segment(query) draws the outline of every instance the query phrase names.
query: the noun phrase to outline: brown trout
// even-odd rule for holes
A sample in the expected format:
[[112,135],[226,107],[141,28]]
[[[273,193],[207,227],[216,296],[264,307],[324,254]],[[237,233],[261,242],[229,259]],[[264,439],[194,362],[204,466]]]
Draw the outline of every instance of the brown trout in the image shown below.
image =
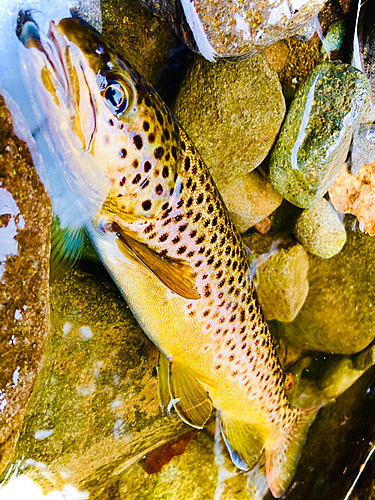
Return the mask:
[[[86,23],[75,16],[50,23],[48,33],[43,34],[25,14],[19,37],[27,54],[26,70],[31,77],[36,98],[43,106],[52,126],[59,116],[59,130],[54,127],[50,137],[60,133],[60,143],[65,138],[66,148],[75,148],[74,154],[78,160],[66,165],[68,173],[80,184],[78,192],[91,211],[85,227],[101,257],[145,332],[162,353],[159,368],[160,395],[163,405],[173,406],[183,420],[194,427],[203,428],[214,406],[219,412],[223,437],[235,465],[244,471],[254,467],[265,448],[267,478],[272,494],[279,498],[291,482],[307,431],[318,410],[294,408],[289,404],[284,385],[284,378],[267,325],[263,317],[251,277],[247,252],[206,166],[171,112],[156,93],[108,41]],[[80,161],[88,155],[93,162]]]

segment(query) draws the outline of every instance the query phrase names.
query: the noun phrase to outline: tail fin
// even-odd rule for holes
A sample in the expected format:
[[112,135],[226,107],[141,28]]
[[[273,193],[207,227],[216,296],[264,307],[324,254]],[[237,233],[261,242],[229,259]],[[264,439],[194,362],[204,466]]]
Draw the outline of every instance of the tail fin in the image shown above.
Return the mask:
[[309,427],[313,422],[321,406],[307,408],[309,409],[299,408],[291,408],[293,420],[288,429],[276,440],[268,439],[265,446],[266,454],[266,467],[268,484],[272,494],[276,498],[281,497],[292,481],[301,453],[303,447],[305,443]]
[[240,470],[247,471],[252,469],[256,465],[260,458],[265,445],[266,436],[260,427],[241,421],[232,419],[229,415],[220,412],[221,432],[233,462]]

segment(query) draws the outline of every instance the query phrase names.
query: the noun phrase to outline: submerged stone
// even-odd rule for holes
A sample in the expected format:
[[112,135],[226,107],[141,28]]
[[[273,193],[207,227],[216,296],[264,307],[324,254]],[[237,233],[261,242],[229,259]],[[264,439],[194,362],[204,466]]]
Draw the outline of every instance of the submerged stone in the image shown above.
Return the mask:
[[46,336],[49,330],[49,314],[48,291],[50,241],[50,226],[52,218],[52,212],[50,200],[34,169],[32,160],[26,145],[15,136],[9,112],[0,96],[0,474],[11,459],[14,447],[18,438],[31,393],[38,373],[41,367],[42,357]]
[[243,233],[248,229],[261,221],[267,217],[279,207],[282,201],[282,196],[275,190],[270,182],[261,174],[257,170],[237,179],[221,189],[221,195],[239,232]]
[[202,58],[197,58],[190,68],[178,94],[173,110],[182,125],[208,167],[219,189],[224,188],[232,181],[252,171],[261,163],[268,153],[276,137],[285,114],[285,102],[276,72],[271,68],[262,54],[245,61],[222,61],[212,64]]
[[325,62],[317,66],[309,75],[307,80],[297,90],[270,158],[270,179],[276,190],[292,203],[302,208],[309,208],[315,205],[324,195],[337,177],[346,158],[353,132],[359,122],[370,92],[370,86],[368,80],[360,71],[346,64]]
[[345,228],[333,206],[327,200],[323,199],[314,207],[303,211],[297,220],[294,229],[294,233],[296,237],[301,243],[306,250],[313,254],[323,258],[330,258],[340,252],[346,241],[346,233]]
[[[141,330],[121,295],[109,278],[94,276],[76,269],[51,285],[51,334],[46,347],[44,363],[37,382],[24,424],[13,463],[20,459],[22,464],[30,464],[23,471],[42,486],[44,493],[70,485],[78,490],[90,492],[90,496],[101,492],[113,474],[129,466],[151,451],[179,435],[193,430],[175,415],[170,417],[161,413],[157,391],[156,367],[158,362],[158,351]],[[38,464],[43,464],[42,470]]]
[[330,353],[345,354],[354,354],[367,347],[375,337],[375,313],[373,305],[373,299],[375,292],[375,270],[371,263],[375,254],[375,239],[361,232],[355,218],[351,216],[345,216],[345,227],[347,235],[347,241],[340,253],[329,259],[324,259],[309,253],[309,293],[303,306],[295,320],[290,323],[279,323],[283,340],[301,349],[312,349]]
[[271,233],[264,235],[255,234],[245,235],[244,240],[256,258],[256,268],[257,290],[260,303],[265,316],[268,321],[274,319],[285,322],[293,321],[304,303],[308,293],[309,287],[307,276],[309,262],[306,251],[300,244],[285,241]]

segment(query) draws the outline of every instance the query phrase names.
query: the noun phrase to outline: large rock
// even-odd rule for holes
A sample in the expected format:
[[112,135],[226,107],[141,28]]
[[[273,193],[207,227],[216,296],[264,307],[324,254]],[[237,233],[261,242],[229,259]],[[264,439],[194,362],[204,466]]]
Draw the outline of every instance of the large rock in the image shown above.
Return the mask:
[[19,434],[31,392],[41,365],[44,343],[49,330],[49,314],[48,291],[50,238],[50,228],[52,213],[50,200],[34,169],[31,157],[25,144],[14,136],[9,113],[0,96],[0,474],[11,458],[12,453]]
[[284,340],[299,348],[306,349],[311,349],[327,352],[346,354],[352,354],[360,351],[370,344],[375,337],[375,313],[373,305],[373,299],[375,292],[375,269],[371,264],[375,255],[375,239],[362,233],[359,229],[354,217],[346,216],[345,225],[347,236],[347,241],[341,252],[330,259],[325,259],[309,254],[309,293],[304,305],[295,320],[291,323],[279,324],[283,331]]
[[275,139],[285,114],[285,102],[276,72],[271,68],[262,54],[245,61],[222,61],[212,64],[202,58],[197,58],[190,68],[178,94],[173,110],[208,167],[219,189],[228,187],[228,183],[254,170],[265,158]]
[[157,14],[167,19],[180,37],[191,49],[201,53],[209,60],[220,57],[252,55],[278,40],[292,36],[308,25],[324,6],[325,0],[303,0],[292,6],[283,1],[275,2],[271,0],[261,1],[257,0],[251,3],[251,9],[248,3],[207,0],[196,0],[192,3],[185,0],[178,1],[170,0],[140,0],[142,4],[147,6]]
[[302,208],[310,208],[321,199],[338,176],[347,155],[353,133],[360,120],[370,93],[370,85],[366,77],[354,67],[344,64],[327,62],[319,65],[310,73],[308,78],[299,88],[295,94],[287,116],[271,155],[270,164],[270,179],[276,190],[292,203]]
[[[76,269],[51,285],[51,334],[46,349],[44,362],[24,424],[14,461],[32,459],[27,474],[42,486],[45,493],[67,485],[92,493],[100,492],[112,476],[138,460],[150,451],[179,435],[192,430],[175,415],[171,417],[162,415],[158,400],[156,368],[158,360],[158,352],[143,333],[116,287],[107,277],[96,277]],[[43,463],[50,473],[47,478],[37,463]]]

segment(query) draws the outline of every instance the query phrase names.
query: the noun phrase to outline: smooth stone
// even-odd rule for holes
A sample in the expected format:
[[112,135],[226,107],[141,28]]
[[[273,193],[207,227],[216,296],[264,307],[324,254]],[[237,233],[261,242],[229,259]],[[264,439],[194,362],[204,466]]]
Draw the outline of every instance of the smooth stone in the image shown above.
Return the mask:
[[321,51],[322,54],[328,53],[334,50],[338,50],[341,46],[344,37],[346,32],[346,26],[345,21],[341,20],[335,22],[330,25],[326,34],[323,40]]
[[285,322],[293,321],[305,302],[309,288],[307,277],[309,263],[306,251],[299,243],[283,241],[282,237],[276,236],[271,231],[265,235],[255,233],[244,236],[245,244],[250,248],[256,259],[256,269],[257,291],[260,303],[264,314],[267,321],[275,319]]
[[370,85],[366,77],[358,70],[346,64],[325,62],[318,65],[309,75],[308,79],[300,86],[296,92],[276,143],[272,151],[270,161],[270,179],[275,188],[279,192],[290,202],[302,208],[309,208],[315,205],[324,195],[337,178],[347,155],[353,133],[359,122],[370,92]]
[[100,492],[111,477],[140,459],[149,452],[172,439],[193,429],[181,421],[175,413],[171,416],[162,415],[157,392],[157,376],[158,350],[147,338],[140,328],[117,288],[110,278],[91,275],[77,269],[71,271],[60,280],[53,282],[50,293],[51,307],[51,333],[46,346],[43,364],[24,423],[13,464],[20,463],[30,465],[23,471],[42,487],[45,494],[68,486],[84,492],[95,493]]
[[50,239],[50,228],[52,217],[51,202],[35,171],[31,157],[26,145],[14,135],[10,114],[0,96],[0,474],[10,461],[18,438],[31,393],[38,373],[40,369],[46,336],[49,330],[49,313],[48,290]]
[[182,125],[208,167],[219,189],[225,188],[229,183],[255,169],[267,155],[276,137],[285,114],[285,102],[276,72],[271,68],[263,55],[258,55],[248,60],[242,61],[222,61],[212,64],[200,57],[196,59],[189,69],[178,94],[172,110]]
[[256,170],[248,174],[235,180],[226,187],[223,187],[220,192],[233,220],[239,232],[243,233],[248,229],[267,217],[279,207],[282,201],[282,196],[275,190],[270,182],[261,174]]
[[296,237],[307,251],[322,258],[330,258],[340,252],[346,241],[346,233],[344,225],[335,209],[327,200],[323,199],[314,207],[303,211],[298,218],[294,227],[294,233]]
[[375,337],[375,310],[373,306],[373,299],[375,292],[375,270],[371,263],[375,254],[375,239],[362,233],[359,229],[356,219],[352,216],[345,216],[345,227],[347,235],[347,241],[342,250],[330,259],[324,259],[309,253],[309,270],[308,274],[309,288],[309,293],[304,305],[292,323],[278,323],[283,340],[301,349],[312,349],[328,353],[347,354],[355,354],[368,346]]

